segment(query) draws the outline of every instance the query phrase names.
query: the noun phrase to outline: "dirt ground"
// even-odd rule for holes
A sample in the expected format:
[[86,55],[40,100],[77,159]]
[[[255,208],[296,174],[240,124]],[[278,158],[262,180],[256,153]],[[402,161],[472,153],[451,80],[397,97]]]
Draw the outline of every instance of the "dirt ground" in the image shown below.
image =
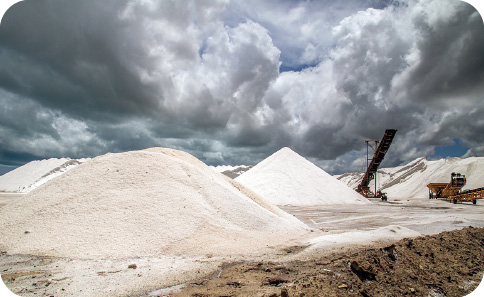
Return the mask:
[[469,227],[465,229],[445,232],[435,235],[401,240],[393,244],[376,248],[366,249],[351,253],[338,254],[306,261],[296,261],[287,263],[265,262],[232,264],[225,267],[218,277],[192,282],[170,296],[319,296],[464,296],[473,291],[482,280],[484,268],[484,229]]

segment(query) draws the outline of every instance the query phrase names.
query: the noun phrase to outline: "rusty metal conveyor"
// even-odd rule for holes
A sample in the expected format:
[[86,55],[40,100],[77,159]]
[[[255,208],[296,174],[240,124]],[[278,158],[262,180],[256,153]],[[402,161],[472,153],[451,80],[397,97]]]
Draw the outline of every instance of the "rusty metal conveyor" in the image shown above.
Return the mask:
[[449,201],[454,203],[461,202],[472,202],[473,204],[477,204],[477,199],[483,199],[484,197],[484,186],[483,188],[479,188],[470,190],[467,190],[463,191],[456,195],[450,196],[448,199]]
[[374,178],[380,164],[383,161],[384,157],[388,150],[392,142],[394,137],[397,130],[395,129],[387,129],[383,137],[374,154],[370,164],[368,166],[364,176],[361,182],[358,186],[356,191],[366,197],[370,197],[371,193],[369,186],[370,181]]

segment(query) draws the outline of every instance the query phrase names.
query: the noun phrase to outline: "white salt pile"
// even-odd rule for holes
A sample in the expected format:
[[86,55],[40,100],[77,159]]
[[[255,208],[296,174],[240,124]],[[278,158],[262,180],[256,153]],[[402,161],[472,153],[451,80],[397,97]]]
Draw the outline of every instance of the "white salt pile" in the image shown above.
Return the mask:
[[289,234],[300,234],[307,231],[308,227],[292,216],[254,196],[248,197],[249,191],[236,184],[232,185],[227,178],[211,169],[200,161],[186,153],[165,149],[153,149],[146,151],[138,151],[100,156],[82,164],[36,189],[23,198],[0,209],[0,250],[15,253],[86,258],[96,257],[111,258],[150,256],[165,254],[197,254],[222,252],[243,253],[245,249],[259,249],[258,245],[268,245]]
[[240,165],[236,166],[222,165],[220,165],[215,167],[213,166],[209,166],[213,169],[233,179],[239,176],[252,168],[253,166]]
[[11,192],[26,193],[46,182],[51,179],[60,175],[87,160],[87,159],[51,158],[49,159],[32,161],[5,174],[0,177],[0,192]]
[[450,182],[452,172],[464,174],[466,177],[466,184],[463,189],[471,189],[484,187],[484,157],[473,157],[464,159],[458,158],[453,158],[430,161],[422,159],[414,165],[419,166],[419,170],[405,176],[389,180],[384,186],[383,190],[387,192],[390,197],[401,198],[428,198],[428,192],[427,183],[446,183]]
[[290,149],[288,148],[283,148],[267,158],[248,171],[234,179],[239,182],[276,205],[285,205],[302,206],[317,205],[340,204],[359,204],[370,203],[367,199],[360,195],[343,183],[330,175],[323,170]]

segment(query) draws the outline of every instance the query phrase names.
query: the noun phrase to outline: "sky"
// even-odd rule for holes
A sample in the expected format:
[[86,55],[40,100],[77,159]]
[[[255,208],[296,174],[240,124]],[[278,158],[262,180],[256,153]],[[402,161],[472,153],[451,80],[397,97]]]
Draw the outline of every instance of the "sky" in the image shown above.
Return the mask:
[[401,165],[420,157],[435,158],[484,156],[484,25],[480,13],[468,3],[456,0],[322,0],[318,1],[272,0],[186,0],[180,1],[142,0],[25,0],[12,5],[2,18],[0,28],[0,174],[32,160],[59,157],[81,158],[158,146],[186,151],[210,165],[253,165],[283,147],[289,147],[331,174],[362,171],[366,165],[366,139],[381,139],[386,129],[399,129],[382,166],[389,167]]

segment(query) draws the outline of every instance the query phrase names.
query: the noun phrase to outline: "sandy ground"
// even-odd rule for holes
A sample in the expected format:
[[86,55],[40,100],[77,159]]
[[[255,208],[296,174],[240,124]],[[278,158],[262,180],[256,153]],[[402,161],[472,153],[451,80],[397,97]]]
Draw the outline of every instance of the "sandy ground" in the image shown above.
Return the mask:
[[[297,217],[315,230],[300,240],[267,247],[249,255],[215,255],[205,254],[198,256],[170,255],[161,255],[157,257],[129,259],[84,259],[43,257],[32,255],[13,255],[0,251],[0,272],[5,283],[13,292],[23,296],[135,296],[164,295],[194,280],[200,281],[210,278],[216,278],[230,263],[245,262],[275,262],[305,261],[327,255],[370,247],[387,245],[406,237],[414,237],[420,234],[427,235],[471,226],[476,227],[484,227],[484,202],[479,200],[477,205],[467,204],[452,204],[444,201],[423,199],[407,199],[393,200],[388,202],[372,201],[372,205],[354,205],[295,207],[284,207],[284,210]],[[0,207],[22,197],[21,195],[0,194]]]

